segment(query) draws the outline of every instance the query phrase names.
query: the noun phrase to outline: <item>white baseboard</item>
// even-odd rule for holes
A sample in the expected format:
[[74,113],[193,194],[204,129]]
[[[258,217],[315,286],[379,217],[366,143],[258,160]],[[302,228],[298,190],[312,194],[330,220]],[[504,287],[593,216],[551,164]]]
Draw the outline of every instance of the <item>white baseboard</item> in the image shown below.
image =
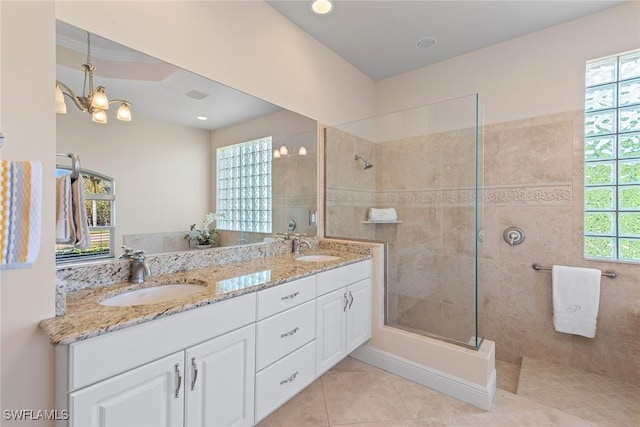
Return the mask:
[[351,357],[399,376],[450,396],[485,410],[490,410],[493,398],[496,391],[496,370],[492,372],[488,384],[484,387],[447,374],[367,345],[363,345],[350,354]]

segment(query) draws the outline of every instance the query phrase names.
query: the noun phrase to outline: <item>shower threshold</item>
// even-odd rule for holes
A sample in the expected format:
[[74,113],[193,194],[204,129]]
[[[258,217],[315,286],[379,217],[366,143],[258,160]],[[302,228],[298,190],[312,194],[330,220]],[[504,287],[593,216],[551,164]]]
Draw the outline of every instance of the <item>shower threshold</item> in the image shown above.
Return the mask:
[[[403,330],[408,332],[427,337],[432,338],[446,342],[452,344],[471,349],[477,351],[479,350],[484,340],[484,337],[479,337],[471,336],[469,340],[466,342],[461,341],[443,336],[427,332],[396,323],[389,322],[385,322],[385,326]],[[473,343],[477,341],[477,345]]]

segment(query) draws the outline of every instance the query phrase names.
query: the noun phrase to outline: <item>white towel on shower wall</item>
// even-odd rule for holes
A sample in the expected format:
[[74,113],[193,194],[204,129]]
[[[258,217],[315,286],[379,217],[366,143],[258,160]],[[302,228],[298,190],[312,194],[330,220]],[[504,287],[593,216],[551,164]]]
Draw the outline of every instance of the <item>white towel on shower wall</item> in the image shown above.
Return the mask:
[[584,336],[590,338],[595,338],[597,318],[599,306],[601,271],[596,269],[561,266],[554,265],[552,269],[553,303],[553,323],[556,331]]

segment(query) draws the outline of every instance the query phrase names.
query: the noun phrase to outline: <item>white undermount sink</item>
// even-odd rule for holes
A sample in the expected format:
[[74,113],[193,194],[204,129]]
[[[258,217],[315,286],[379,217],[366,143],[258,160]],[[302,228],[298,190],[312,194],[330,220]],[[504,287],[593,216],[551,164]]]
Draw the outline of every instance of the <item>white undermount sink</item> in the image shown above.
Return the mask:
[[326,255],[320,254],[315,254],[313,255],[308,255],[300,256],[295,258],[296,261],[313,262],[333,261],[338,260],[341,258],[337,256]]
[[195,284],[169,284],[139,289],[117,295],[100,302],[101,305],[108,306],[129,306],[151,304],[167,301],[173,299],[190,295],[203,291],[207,288],[203,286]]

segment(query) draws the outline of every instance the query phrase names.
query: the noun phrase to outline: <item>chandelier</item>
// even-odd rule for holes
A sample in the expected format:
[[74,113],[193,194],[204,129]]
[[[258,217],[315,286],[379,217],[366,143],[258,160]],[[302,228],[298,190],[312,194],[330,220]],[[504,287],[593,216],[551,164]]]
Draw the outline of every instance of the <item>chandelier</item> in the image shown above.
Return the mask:
[[99,86],[94,89],[93,79],[93,75],[96,68],[91,63],[91,55],[90,33],[87,31],[87,59],[86,64],[83,64],[84,70],[84,77],[83,92],[82,96],[78,96],[72,91],[68,85],[56,80],[56,113],[61,114],[66,114],[67,108],[65,101],[64,96],[68,96],[81,111],[89,113],[92,117],[92,121],[102,124],[107,123],[107,115],[106,111],[111,103],[119,103],[121,104],[117,111],[116,118],[122,121],[131,121],[130,102],[122,99],[108,100],[104,86]]

